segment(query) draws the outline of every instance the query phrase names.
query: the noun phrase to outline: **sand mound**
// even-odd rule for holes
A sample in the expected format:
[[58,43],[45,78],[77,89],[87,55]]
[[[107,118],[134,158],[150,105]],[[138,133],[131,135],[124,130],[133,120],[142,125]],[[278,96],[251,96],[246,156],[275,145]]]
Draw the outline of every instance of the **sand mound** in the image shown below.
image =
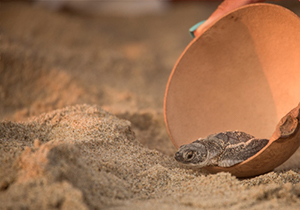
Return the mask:
[[3,209],[18,209],[22,208],[37,209],[98,209],[110,207],[118,209],[135,207],[153,209],[148,203],[165,206],[166,209],[172,209],[175,204],[187,209],[194,207],[218,209],[231,207],[240,208],[252,205],[266,209],[273,207],[280,208],[288,204],[295,210],[300,203],[300,178],[299,171],[295,170],[284,172],[274,172],[251,179],[239,180],[227,173],[209,175],[204,171],[194,171],[180,167],[172,158],[157,151],[145,148],[136,140],[129,121],[122,120],[96,106],[82,105],[80,106],[73,106],[47,113],[23,123],[2,122],[0,126],[1,160],[0,178],[1,182],[0,201]]
[[[80,208],[87,205],[91,208],[98,208],[112,200],[132,198],[145,184],[148,189],[138,197],[153,191],[149,186],[147,177],[141,172],[152,166],[156,169],[158,162],[171,159],[157,152],[141,147],[130,128],[130,122],[119,119],[95,106],[82,105],[51,112],[32,119],[25,123],[2,122],[0,127],[1,151],[2,156],[1,161],[5,162],[7,158],[5,152],[10,149],[21,150],[25,147],[25,152],[17,151],[15,153],[23,153],[19,156],[15,155],[11,160],[13,168],[6,167],[1,169],[1,187],[6,193],[1,197],[8,207],[18,208],[27,206],[29,208],[45,208],[49,205],[53,207],[67,206],[74,193],[79,199]],[[15,170],[13,178],[8,177],[4,171]],[[45,201],[49,197],[48,190],[55,198]],[[24,142],[21,147],[13,147],[20,142]],[[140,184],[137,177],[141,177],[144,182]],[[28,190],[35,192],[28,197]],[[164,180],[164,176],[158,174],[157,176]],[[63,194],[62,189],[67,192],[67,196]],[[7,202],[9,197],[12,202]],[[163,169],[159,168],[156,173]],[[71,205],[76,206],[76,202]],[[60,190],[55,191],[56,187]],[[18,199],[17,203],[13,202]]]

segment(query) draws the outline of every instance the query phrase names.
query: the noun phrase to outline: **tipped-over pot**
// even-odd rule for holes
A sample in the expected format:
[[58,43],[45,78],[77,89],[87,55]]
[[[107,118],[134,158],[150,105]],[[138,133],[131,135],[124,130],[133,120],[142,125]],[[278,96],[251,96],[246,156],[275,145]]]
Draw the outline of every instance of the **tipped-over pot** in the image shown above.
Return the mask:
[[178,148],[182,145],[191,143],[200,137],[205,137],[210,134],[230,130],[238,130],[246,132],[258,138],[265,138],[270,139],[269,144],[255,155],[243,162],[227,168],[223,167],[206,167],[207,170],[213,173],[221,171],[227,171],[238,177],[246,177],[253,176],[270,171],[284,162],[296,151],[300,144],[300,139],[298,126],[300,94],[300,18],[290,11],[280,6],[269,4],[252,4],[240,8],[222,17],[189,44],[177,62],[169,78],[165,95],[164,111],[166,124],[169,135],[174,145]]

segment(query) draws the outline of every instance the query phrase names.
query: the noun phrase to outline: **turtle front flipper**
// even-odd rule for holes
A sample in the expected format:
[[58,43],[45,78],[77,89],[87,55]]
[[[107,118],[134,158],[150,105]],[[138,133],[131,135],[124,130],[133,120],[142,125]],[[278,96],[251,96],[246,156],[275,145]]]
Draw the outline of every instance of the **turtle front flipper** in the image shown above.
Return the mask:
[[252,138],[254,139],[251,139],[246,142],[242,142],[238,144],[236,144],[228,145],[220,156],[218,162],[218,166],[223,167],[229,167],[244,161],[251,157],[257,153],[268,144],[269,140],[265,139],[258,139]]

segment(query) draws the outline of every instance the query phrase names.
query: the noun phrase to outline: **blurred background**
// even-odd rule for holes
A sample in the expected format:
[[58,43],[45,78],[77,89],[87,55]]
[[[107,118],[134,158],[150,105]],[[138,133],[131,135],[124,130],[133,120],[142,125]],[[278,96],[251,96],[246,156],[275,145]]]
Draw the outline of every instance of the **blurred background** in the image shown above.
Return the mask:
[[[35,1],[2,1],[0,8],[0,120],[25,121],[29,117],[74,104],[96,104],[122,118],[130,120],[138,139],[147,146],[172,155],[175,149],[169,140],[165,129],[163,117],[163,101],[165,89],[171,71],[177,59],[191,40],[188,29],[199,21],[207,19],[212,12],[217,8],[221,1],[192,1],[122,0],[114,1],[110,0],[94,1],[90,0],[72,1],[65,1],[59,0],[51,1],[39,0]],[[298,0],[268,1],[268,3],[280,4],[300,15],[300,4]]]

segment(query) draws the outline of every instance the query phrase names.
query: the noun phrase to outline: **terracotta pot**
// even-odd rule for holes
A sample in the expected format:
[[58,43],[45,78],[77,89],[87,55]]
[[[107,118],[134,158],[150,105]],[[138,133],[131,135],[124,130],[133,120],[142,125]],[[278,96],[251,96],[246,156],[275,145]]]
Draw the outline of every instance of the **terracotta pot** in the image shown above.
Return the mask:
[[165,121],[170,138],[176,147],[193,142],[200,137],[205,137],[210,134],[230,130],[240,130],[260,138],[271,138],[280,119],[300,103],[300,18],[290,11],[280,6],[269,4],[252,4],[240,8],[221,18],[189,44],[177,62],[170,76],[166,90],[164,107]]

